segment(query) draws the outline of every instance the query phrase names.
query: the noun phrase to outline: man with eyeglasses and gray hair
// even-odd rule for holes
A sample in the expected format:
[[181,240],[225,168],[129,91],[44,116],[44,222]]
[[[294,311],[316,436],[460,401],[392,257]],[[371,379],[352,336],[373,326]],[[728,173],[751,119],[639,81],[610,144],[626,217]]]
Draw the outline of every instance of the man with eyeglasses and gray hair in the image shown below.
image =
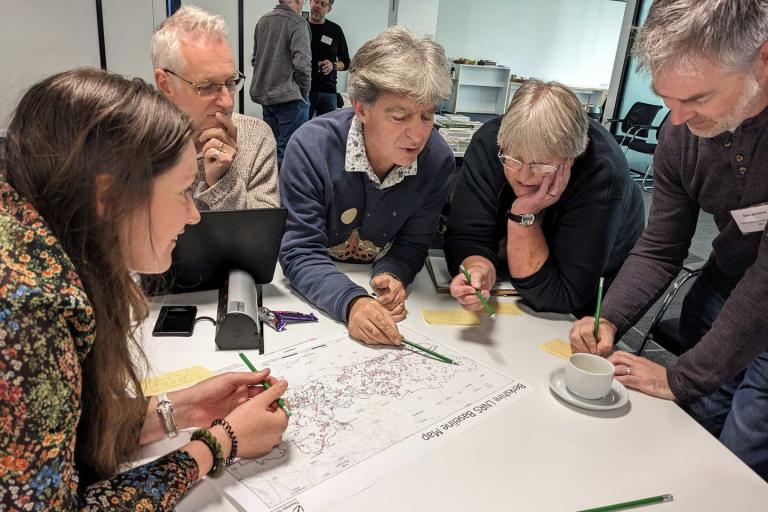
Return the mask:
[[768,0],[656,0],[651,6],[645,25],[640,29],[634,51],[644,69],[650,71],[653,88],[670,109],[669,124],[662,129],[653,164],[654,180],[653,202],[647,227],[606,297],[597,339],[593,336],[591,316],[575,322],[570,338],[573,351],[608,354],[614,343],[635,322],[680,270],[695,232],[700,209],[712,215],[719,232],[713,240],[711,255],[683,302],[679,326],[684,352],[669,368],[619,350],[608,357],[616,366],[617,379],[627,386],[657,397],[674,400],[762,477],[768,480],[768,233],[765,228],[768,217]]
[[[280,252],[282,270],[297,291],[336,320],[347,323],[350,335],[364,342],[399,345],[402,341],[395,323],[405,318],[406,287],[424,265],[429,243],[437,231],[439,215],[447,196],[449,178],[455,166],[452,151],[432,126],[437,103],[450,95],[451,81],[443,48],[429,38],[420,38],[395,25],[364,44],[355,55],[350,65],[348,89],[353,105],[310,120],[298,130],[288,144],[280,175],[282,204],[289,210]],[[371,294],[342,273],[333,262],[371,264]]]
[[[456,276],[451,283],[450,292],[466,310],[480,311],[483,307],[476,291],[488,297],[499,275],[509,275],[516,290],[534,310],[582,315],[594,310],[600,276],[609,286],[643,229],[644,217],[643,203],[639,187],[631,180],[626,160],[614,138],[599,124],[588,119],[582,105],[574,93],[561,84],[532,79],[525,82],[515,94],[505,114],[486,123],[475,134],[465,154],[463,166],[455,188],[444,245],[449,270]],[[461,264],[470,273],[470,281],[458,270]]]
[[198,175],[193,191],[196,204],[200,210],[242,209],[279,206],[275,139],[268,125],[260,119],[233,112],[235,94],[242,87],[245,77],[235,66],[227,38],[228,28],[224,18],[194,6],[184,6],[161,24],[152,37],[152,59],[156,84],[159,90],[191,119],[196,132],[194,142],[198,157]]

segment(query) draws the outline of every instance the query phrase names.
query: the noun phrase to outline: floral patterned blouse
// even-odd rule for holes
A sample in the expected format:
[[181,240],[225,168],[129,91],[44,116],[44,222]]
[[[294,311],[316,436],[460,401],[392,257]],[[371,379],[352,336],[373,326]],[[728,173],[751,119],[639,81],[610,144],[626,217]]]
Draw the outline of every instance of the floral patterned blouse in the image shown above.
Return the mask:
[[94,341],[95,329],[94,312],[73,265],[37,211],[19,196],[9,184],[0,178],[0,510],[137,510],[148,511],[172,509],[198,476],[198,466],[188,453],[177,451],[159,459],[83,489],[78,488],[78,469],[75,462],[76,429],[81,413],[82,364]]

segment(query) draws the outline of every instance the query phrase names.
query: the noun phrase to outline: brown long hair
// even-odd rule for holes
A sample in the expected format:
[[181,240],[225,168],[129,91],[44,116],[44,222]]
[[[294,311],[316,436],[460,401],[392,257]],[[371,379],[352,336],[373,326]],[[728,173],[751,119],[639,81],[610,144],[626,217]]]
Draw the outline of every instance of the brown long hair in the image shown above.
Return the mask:
[[[62,245],[78,272],[94,310],[96,322],[95,342],[83,365],[82,412],[77,434],[76,455],[82,485],[110,475],[136,451],[146,404],[141,394],[138,365],[145,364],[144,355],[135,336],[136,326],[149,314],[145,297],[131,276],[122,250],[121,227],[132,212],[148,207],[153,179],[175,165],[191,140],[192,130],[189,120],[151,86],[139,79],[130,80],[95,69],[81,68],[52,76],[33,86],[20,101],[8,131],[7,142],[6,180],[35,207]],[[110,175],[109,186],[102,197],[103,211],[97,214],[96,177],[104,172]]]

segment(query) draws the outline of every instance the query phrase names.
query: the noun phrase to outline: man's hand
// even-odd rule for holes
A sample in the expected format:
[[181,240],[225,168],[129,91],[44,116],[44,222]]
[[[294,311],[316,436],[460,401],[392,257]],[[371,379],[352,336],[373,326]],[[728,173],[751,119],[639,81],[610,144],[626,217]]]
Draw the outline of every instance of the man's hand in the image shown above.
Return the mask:
[[615,365],[615,379],[628,387],[652,396],[669,400],[677,399],[669,387],[666,368],[647,359],[622,351],[617,351],[607,358]]
[[204,162],[205,181],[209,187],[215,185],[227,171],[230,167],[237,153],[237,128],[232,121],[231,117],[221,112],[216,112],[216,118],[222,125],[206,129],[199,135],[199,140],[203,145],[202,151]]
[[350,336],[367,344],[400,345],[402,338],[396,326],[395,321],[389,311],[375,299],[371,297],[362,297],[355,300],[350,311],[348,321],[348,328]]
[[330,74],[335,68],[335,63],[327,59],[318,62],[318,67],[320,72],[326,75]]
[[395,322],[398,322],[404,319],[406,315],[405,304],[405,300],[406,296],[405,289],[401,281],[391,274],[383,273],[375,276],[371,279],[370,284],[377,297],[378,302],[389,311]]
[[617,329],[615,325],[603,318],[599,320],[598,337],[597,341],[594,336],[594,317],[584,317],[574,323],[570,332],[569,337],[572,352],[575,353],[583,352],[596,354],[604,356],[611,352],[613,348],[614,340]]
[[450,286],[450,293],[460,304],[465,310],[475,312],[483,310],[484,308],[476,293],[478,289],[486,298],[490,298],[490,291],[496,280],[496,273],[493,264],[485,258],[477,256],[470,256],[464,260],[463,264],[465,268],[470,274],[472,282],[468,283],[462,271],[452,279]]

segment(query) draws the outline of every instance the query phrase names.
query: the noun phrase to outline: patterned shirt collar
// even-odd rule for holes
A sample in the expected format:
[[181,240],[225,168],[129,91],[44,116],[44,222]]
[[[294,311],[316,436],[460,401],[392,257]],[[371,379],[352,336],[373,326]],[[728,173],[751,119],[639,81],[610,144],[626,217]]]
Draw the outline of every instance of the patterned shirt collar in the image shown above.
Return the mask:
[[382,182],[375,173],[372,168],[368,159],[364,142],[363,129],[361,121],[355,116],[353,116],[348,135],[345,158],[345,170],[348,172],[361,172],[365,173],[371,182],[379,189],[385,189],[393,186],[402,181],[407,176],[413,176],[417,174],[417,160],[405,167],[401,166],[396,166],[390,171]]

